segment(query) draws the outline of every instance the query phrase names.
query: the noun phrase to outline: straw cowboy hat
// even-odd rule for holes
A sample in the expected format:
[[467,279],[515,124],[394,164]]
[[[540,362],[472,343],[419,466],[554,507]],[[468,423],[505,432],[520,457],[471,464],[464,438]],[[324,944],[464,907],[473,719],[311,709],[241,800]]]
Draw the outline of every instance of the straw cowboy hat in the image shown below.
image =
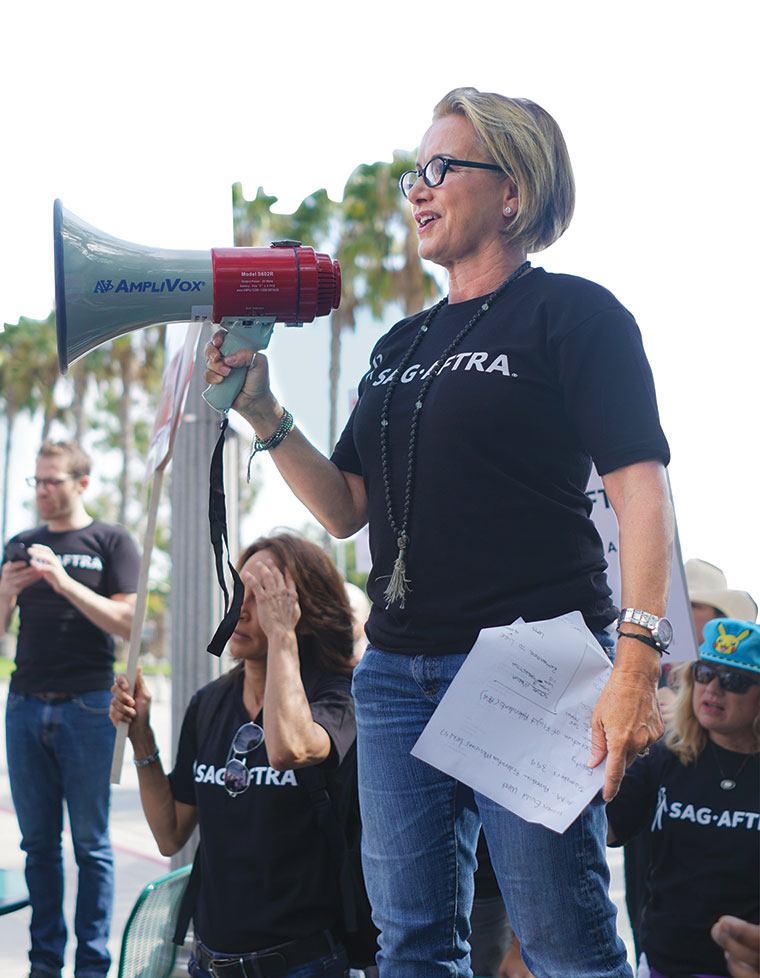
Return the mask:
[[699,559],[689,559],[684,566],[690,602],[709,605],[717,609],[723,617],[753,622],[757,620],[758,606],[748,592],[727,589],[727,580],[723,571],[709,562]]

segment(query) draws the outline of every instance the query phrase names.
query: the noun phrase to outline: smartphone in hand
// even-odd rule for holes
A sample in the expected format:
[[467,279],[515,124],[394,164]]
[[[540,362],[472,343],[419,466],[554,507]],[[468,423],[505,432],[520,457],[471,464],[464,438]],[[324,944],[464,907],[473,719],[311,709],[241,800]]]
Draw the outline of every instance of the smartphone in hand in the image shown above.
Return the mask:
[[12,540],[7,545],[5,549],[5,559],[8,561],[20,561],[29,564],[31,559],[25,544],[19,541]]

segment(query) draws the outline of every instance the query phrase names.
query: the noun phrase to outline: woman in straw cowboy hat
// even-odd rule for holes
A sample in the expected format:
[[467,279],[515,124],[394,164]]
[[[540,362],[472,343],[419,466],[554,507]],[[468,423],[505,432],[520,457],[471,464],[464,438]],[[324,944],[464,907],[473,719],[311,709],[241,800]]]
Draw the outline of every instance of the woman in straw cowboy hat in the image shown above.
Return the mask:
[[722,617],[755,622],[757,618],[758,606],[747,591],[728,589],[726,576],[720,568],[706,561],[694,558],[685,562],[684,568],[691,607],[698,642],[702,641],[702,629],[707,622],[715,618]]

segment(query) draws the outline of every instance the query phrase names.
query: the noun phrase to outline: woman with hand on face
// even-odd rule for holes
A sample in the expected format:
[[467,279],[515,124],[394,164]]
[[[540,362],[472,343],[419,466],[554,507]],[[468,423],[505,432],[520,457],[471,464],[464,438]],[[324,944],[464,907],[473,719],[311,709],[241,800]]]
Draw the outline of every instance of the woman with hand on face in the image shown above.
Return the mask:
[[[673,717],[663,741],[654,746],[648,756],[637,760],[625,777],[619,793],[608,807],[610,844],[620,844],[638,832],[649,831],[652,855],[640,928],[641,943],[651,976],[725,976],[734,973],[711,938],[711,929],[723,914],[757,924],[760,907],[760,833],[760,627],[752,622],[719,618],[706,624],[698,661],[675,668],[678,685]],[[714,933],[727,939],[731,929],[726,924]]]
[[355,739],[354,709],[350,693],[351,660],[353,648],[351,615],[342,580],[329,558],[316,546],[293,535],[282,533],[256,541],[242,555],[240,564],[245,593],[240,619],[227,647],[238,664],[232,671],[200,690],[191,700],[183,723],[174,770],[168,776],[163,772],[149,719],[150,696],[139,674],[132,696],[123,676],[113,685],[112,720],[129,722],[144,812],[162,854],[171,856],[186,843],[197,823],[200,834],[200,883],[193,916],[196,941],[189,971],[196,978],[222,973],[227,978],[267,975],[340,978],[347,970],[346,953],[331,933],[340,919],[336,873],[307,788],[299,784],[297,770],[318,765],[326,771],[336,771]]
[[378,962],[383,978],[470,976],[468,936],[477,838],[481,822],[510,919],[536,976],[619,978],[630,975],[607,888],[604,803],[599,796],[563,835],[527,822],[409,754],[483,627],[554,618],[578,609],[600,641],[613,644],[604,630],[616,617],[605,578],[604,554],[585,492],[593,459],[620,524],[623,601],[629,614],[619,636],[615,666],[594,712],[591,766],[606,760],[605,799],[613,798],[627,763],[663,733],[655,692],[667,627],[664,615],[672,544],[672,518],[664,472],[670,453],[658,419],[653,383],[634,319],[608,291],[584,279],[533,269],[525,257],[556,242],[570,222],[574,205],[573,175],[563,137],[553,118],[534,102],[461,88],[443,98],[421,143],[415,168],[400,178],[417,226],[420,256],[447,269],[448,298],[394,325],[376,344],[349,422],[329,460],[311,446],[270,391],[266,357],[244,351],[223,358],[221,331],[207,348],[207,382],[218,383],[234,368],[251,367],[233,407],[247,419],[291,488],[331,533],[345,538],[369,522],[372,565],[367,588],[373,605],[366,628],[370,645],[354,673],[365,876],[381,941]]

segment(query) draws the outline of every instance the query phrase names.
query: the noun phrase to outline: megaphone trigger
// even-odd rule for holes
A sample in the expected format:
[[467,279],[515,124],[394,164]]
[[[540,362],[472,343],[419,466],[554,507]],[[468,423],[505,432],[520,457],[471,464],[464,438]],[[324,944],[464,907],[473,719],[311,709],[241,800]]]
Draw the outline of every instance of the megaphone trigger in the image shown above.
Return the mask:
[[229,374],[219,384],[212,384],[207,387],[202,396],[210,406],[221,413],[228,411],[244,385],[248,369],[254,364],[256,351],[267,348],[276,320],[274,316],[254,319],[237,320],[222,323],[228,330],[220,348],[220,352],[223,358],[243,350],[252,350],[253,354],[249,367],[240,367],[232,368]]

